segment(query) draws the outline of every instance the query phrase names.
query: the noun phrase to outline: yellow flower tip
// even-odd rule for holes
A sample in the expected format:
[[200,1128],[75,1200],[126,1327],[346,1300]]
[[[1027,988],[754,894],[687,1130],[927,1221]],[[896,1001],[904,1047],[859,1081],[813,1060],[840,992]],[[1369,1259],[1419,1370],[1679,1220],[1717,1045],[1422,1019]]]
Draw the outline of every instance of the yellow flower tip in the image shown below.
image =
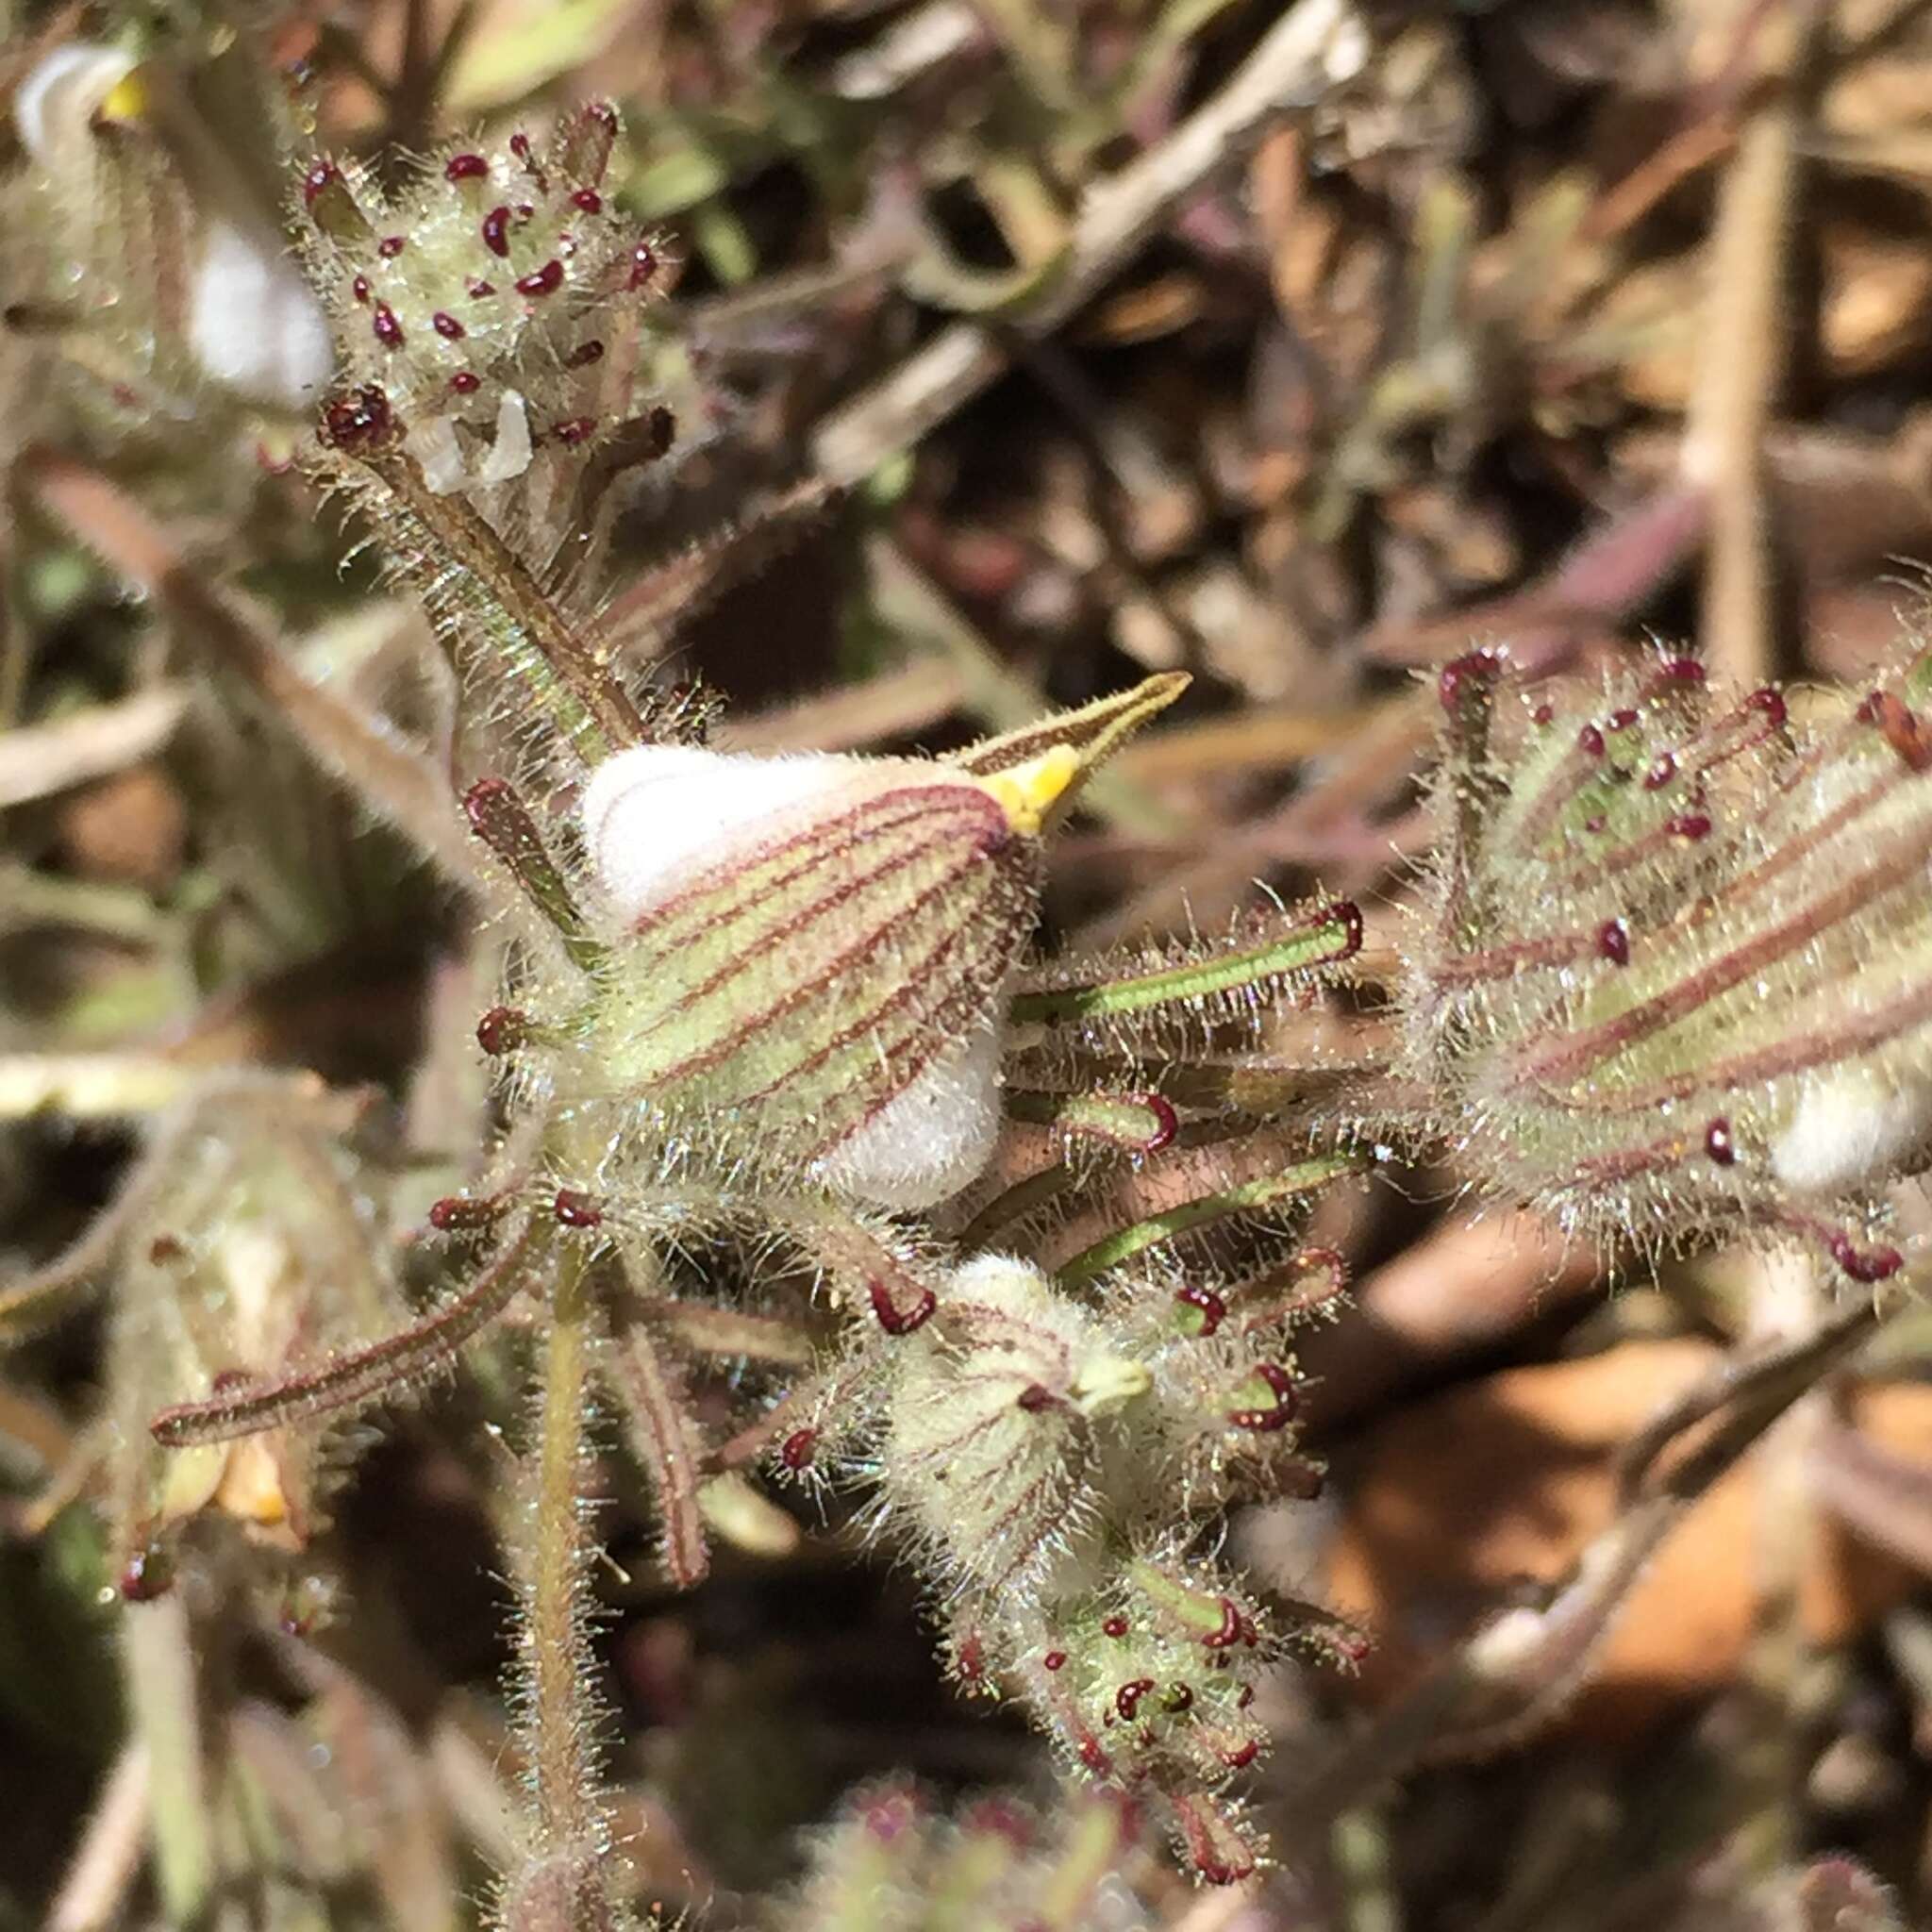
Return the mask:
[[267,1529],[276,1528],[288,1520],[289,1505],[276,1457],[268,1444],[259,1438],[250,1438],[232,1445],[223,1478],[214,1499],[224,1511],[244,1523]]
[[1014,830],[1025,837],[1039,834],[1049,810],[1082,773],[1084,763],[1078,752],[1070,745],[1058,744],[1023,763],[980,778],[979,783],[1000,804]]
[[137,68],[125,75],[108,92],[96,111],[96,119],[103,124],[123,125],[138,124],[147,117],[149,106],[149,92],[141,69]]

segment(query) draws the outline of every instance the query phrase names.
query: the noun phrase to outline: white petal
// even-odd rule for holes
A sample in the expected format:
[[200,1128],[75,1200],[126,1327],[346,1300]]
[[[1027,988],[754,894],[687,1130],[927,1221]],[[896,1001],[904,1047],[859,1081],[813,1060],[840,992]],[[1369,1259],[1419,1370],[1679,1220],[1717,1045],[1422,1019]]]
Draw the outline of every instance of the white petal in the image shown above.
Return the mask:
[[516,391],[507,391],[499,404],[491,450],[475,474],[478,485],[495,484],[515,479],[528,470],[533,453],[525,398]]
[[208,225],[201,260],[192,287],[189,337],[195,359],[209,377],[243,396],[292,411],[312,403],[333,371],[334,354],[325,319],[302,275],[278,250],[272,250],[219,220]]
[[1001,1041],[991,1026],[977,1029],[961,1049],[930,1064],[915,1081],[816,1166],[820,1177],[835,1191],[877,1207],[902,1211],[929,1208],[964,1190],[984,1171],[992,1156],[1000,1125],[999,1087]]
[[628,923],[634,921],[734,832],[847,784],[862,766],[859,760],[824,755],[763,758],[681,746],[638,746],[600,765],[584,792],[580,811],[586,848],[613,911]]
[[463,455],[454,424],[448,416],[435,416],[410,424],[404,444],[414,455],[421,469],[425,486],[436,495],[449,494],[463,487],[468,479]]
[[115,86],[138,64],[134,57],[123,49],[88,42],[70,42],[52,51],[30,71],[13,94],[12,114],[23,145],[34,159],[46,168],[58,164],[59,129],[90,119]]
[[1839,1071],[1804,1088],[1791,1117],[1772,1149],[1772,1171],[1784,1184],[1807,1191],[1835,1191],[1883,1180],[1900,1158],[1922,1146],[1932,1134],[1932,1080],[1907,1070],[1895,1076],[1887,1072],[1854,1068]]

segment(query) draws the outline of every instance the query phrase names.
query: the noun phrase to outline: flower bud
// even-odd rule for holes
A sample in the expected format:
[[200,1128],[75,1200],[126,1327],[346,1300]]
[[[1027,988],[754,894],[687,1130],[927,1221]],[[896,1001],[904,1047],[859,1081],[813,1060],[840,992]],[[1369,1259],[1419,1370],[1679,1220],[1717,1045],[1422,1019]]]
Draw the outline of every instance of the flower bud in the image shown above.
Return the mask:
[[618,126],[610,108],[595,103],[569,112],[541,152],[521,131],[501,147],[447,149],[393,192],[360,161],[325,158],[309,166],[301,188],[309,275],[328,302],[348,385],[385,391],[430,490],[439,494],[510,481],[528,469],[539,442],[579,450],[618,425],[594,413],[604,347],[597,312],[647,298],[655,283],[656,252],[629,217],[601,192]]
[[981,778],[921,761],[832,757],[765,759],[678,747],[643,746],[620,755],[597,771],[582,800],[583,841],[611,919],[622,924],[582,1034],[590,1070],[603,1085],[727,1142],[779,1149],[844,1196],[893,1208],[924,1208],[958,1191],[985,1166],[997,1130],[1002,991],[1038,914],[1041,815],[1078,772],[1078,758],[1062,745],[1014,770]]
[[1443,682],[1456,722],[1437,796],[1448,839],[1429,930],[1410,947],[1409,1068],[1446,1093],[1441,1123],[1489,1181],[1591,1235],[1676,1245],[1769,1228],[1819,1242],[1855,1279],[1879,1279],[1901,1265],[1897,1251],[1872,1237],[1887,1183],[1924,1168],[1932,1143],[1932,736],[1912,708],[1932,693],[1932,666],[1923,658],[1901,678],[1801,729],[1775,691],[1713,699],[1695,663],[1672,659],[1594,692],[1518,700],[1492,691],[1497,669]]
[[1091,1483],[1113,1420],[1147,1395],[1153,1382],[1147,1367],[1115,1353],[1098,1318],[1073,1299],[1057,1293],[1036,1267],[1013,1257],[990,1254],[967,1263],[949,1277],[935,1318],[893,1348],[880,1456],[884,1498],[930,1552],[941,1573],[979,1591],[1056,1594],[1067,1588],[1092,1555],[1080,1532],[1094,1527],[1098,1504]]

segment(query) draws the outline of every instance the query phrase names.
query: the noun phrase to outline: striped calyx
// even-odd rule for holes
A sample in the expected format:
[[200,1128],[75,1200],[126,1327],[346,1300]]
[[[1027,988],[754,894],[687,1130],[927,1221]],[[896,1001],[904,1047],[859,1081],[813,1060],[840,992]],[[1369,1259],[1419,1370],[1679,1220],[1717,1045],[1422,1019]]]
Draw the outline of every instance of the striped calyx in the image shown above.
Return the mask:
[[999,1010],[1008,974],[1037,917],[1040,871],[1039,807],[1072,774],[1058,757],[993,783],[915,760],[821,757],[769,760],[680,747],[639,747],[601,768],[582,807],[585,840],[610,912],[622,925],[585,1024],[588,1066],[608,1091],[641,1097],[670,1119],[754,1152],[810,1164],[838,1191],[885,1207],[923,1207],[962,1187],[985,1162],[997,1124]]
[[1696,663],[1674,658],[1580,696],[1518,695],[1493,661],[1453,667],[1443,685],[1452,740],[1437,799],[1451,834],[1429,933],[1413,947],[1409,1009],[1411,1070],[1447,1094],[1467,1156],[1494,1183],[1589,1232],[1674,1245],[1765,1228],[1816,1243],[1857,1280],[1881,1279],[1902,1264],[1877,1225],[1886,1184],[1925,1167],[1932,1141],[1932,737],[1921,710],[1932,694],[1932,664],[1924,658],[1870,692],[1791,717],[1780,692],[1710,693]]

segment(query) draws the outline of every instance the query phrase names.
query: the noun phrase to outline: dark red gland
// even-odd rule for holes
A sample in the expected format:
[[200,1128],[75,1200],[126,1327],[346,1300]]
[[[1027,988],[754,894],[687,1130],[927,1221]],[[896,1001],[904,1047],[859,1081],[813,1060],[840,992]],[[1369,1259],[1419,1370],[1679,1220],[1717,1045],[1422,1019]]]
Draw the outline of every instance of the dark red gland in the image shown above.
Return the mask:
[[1887,1245],[1865,1249],[1857,1247],[1846,1234],[1840,1232],[1832,1235],[1828,1247],[1834,1261],[1845,1274],[1857,1283],[1869,1284],[1884,1280],[1896,1274],[1904,1266],[1904,1257],[1897,1248]]
[[451,375],[449,387],[456,392],[464,395],[475,393],[480,386],[480,378],[472,372],[460,371]]
[[593,364],[601,359],[605,353],[605,344],[601,340],[591,339],[582,343],[565,358],[565,365],[571,368],[580,368]]
[[1204,1339],[1214,1334],[1226,1316],[1225,1303],[1218,1294],[1204,1287],[1191,1285],[1178,1292],[1175,1301],[1198,1311],[1201,1319],[1197,1334]]
[[358,304],[366,304],[370,296],[370,285],[366,277],[358,274],[354,278],[352,284],[352,293]]
[[568,447],[579,446],[595,432],[597,419],[587,416],[564,419],[553,426],[551,434],[557,441]]
[[1743,708],[1764,712],[1769,727],[1775,729],[1787,722],[1788,708],[1782,694],[1774,688],[1764,687],[1751,692],[1743,701]]
[[1629,728],[1637,723],[1640,715],[1636,708],[1623,708],[1612,713],[1608,721],[1608,729],[1612,732],[1621,732]]
[[1707,1124],[1705,1133],[1705,1144],[1707,1157],[1717,1165],[1726,1167],[1733,1165],[1738,1158],[1729,1120],[1719,1116]]
[[1600,957],[1620,967],[1627,965],[1630,956],[1628,930],[1621,919],[1612,919],[1605,922],[1599,929],[1596,943],[1596,949]]
[[1219,1601],[1222,1613],[1222,1623],[1219,1628],[1203,1639],[1204,1646],[1211,1651],[1226,1651],[1241,1641],[1250,1629],[1246,1619],[1233,1600],[1224,1596]]
[[174,1565],[158,1546],[151,1546],[131,1555],[119,1578],[119,1593],[125,1601],[135,1603],[153,1601],[171,1591],[175,1581]]
[[527,1041],[529,1035],[529,1017],[524,1010],[507,1006],[497,1006],[485,1012],[477,1022],[476,1036],[479,1045],[486,1054],[498,1056],[514,1052]]
[[1163,1709],[1172,1714],[1179,1714],[1191,1708],[1193,1701],[1192,1690],[1185,1683],[1175,1682],[1161,1700]]
[[1704,812],[1691,811],[1674,815],[1667,821],[1667,830],[1674,836],[1694,842],[1707,838],[1713,828],[1712,819]]
[[1236,1700],[1237,1708],[1244,1709],[1251,1707],[1256,1697],[1253,1685],[1242,1685]]
[[377,303],[374,308],[372,326],[375,336],[386,347],[393,349],[402,345],[405,340],[405,332],[390,306],[385,303]]
[[475,299],[481,299],[493,296],[496,291],[493,284],[483,278],[471,278],[466,281],[466,292]]
[[797,1472],[810,1465],[815,1456],[817,1433],[812,1427],[803,1427],[789,1434],[780,1446],[779,1457],[781,1463],[787,1470]]
[[1647,690],[1651,692],[1659,692],[1672,687],[1695,688],[1704,686],[1707,680],[1707,668],[1696,659],[1685,657],[1674,657],[1659,664]]
[[1156,1116],[1155,1129],[1141,1142],[1137,1151],[1143,1155],[1150,1155],[1165,1148],[1174,1141],[1178,1130],[1178,1119],[1173,1105],[1162,1095],[1153,1092],[1141,1092],[1130,1096],[1135,1103],[1144,1107]]
[[505,1210],[505,1203],[497,1196],[451,1196],[438,1200],[429,1208],[426,1217],[431,1227],[439,1232],[466,1231],[489,1227],[500,1219]]
[[380,257],[386,259],[393,259],[403,253],[407,245],[407,238],[399,234],[383,238],[378,243],[377,252]]
[[560,1224],[575,1228],[593,1228],[602,1224],[604,1217],[601,1206],[592,1195],[568,1189],[558,1189],[552,1207],[556,1219]]
[[1102,1626],[1104,1634],[1110,1638],[1117,1639],[1124,1638],[1128,1630],[1128,1621],[1124,1616],[1115,1615],[1105,1620]]
[[601,212],[603,206],[602,196],[592,189],[581,188],[573,192],[570,198],[573,206],[584,213],[593,214]]
[[385,391],[371,386],[331,402],[325,408],[322,426],[324,439],[334,448],[350,449],[385,441],[394,425]]
[[983,1647],[977,1633],[969,1636],[960,1646],[958,1655],[958,1665],[960,1675],[970,1681],[978,1681],[984,1675],[984,1659]]
[[1603,733],[1594,724],[1587,724],[1579,729],[1576,740],[1577,748],[1590,758],[1595,758],[1603,756],[1606,748]]
[[1121,1685],[1116,1694],[1115,1704],[1121,1717],[1127,1722],[1134,1721],[1141,1699],[1156,1690],[1156,1681],[1151,1678],[1140,1678]]
[[1439,698],[1445,711],[1453,713],[1459,709],[1464,699],[1474,689],[1492,683],[1501,673],[1502,664],[1494,653],[1479,649],[1453,659],[1442,668],[1438,680]]
[[628,290],[635,291],[645,286],[655,278],[658,268],[658,258],[649,242],[640,242],[633,249],[627,283]]
[[1058,1399],[1053,1391],[1041,1384],[1034,1383],[1024,1389],[1016,1399],[1017,1405],[1022,1410],[1031,1413],[1038,1413],[1058,1406]]
[[1227,1420],[1232,1426],[1253,1432],[1271,1433],[1284,1428],[1298,1413],[1298,1401],[1293,1378],[1281,1364],[1263,1362],[1255,1368],[1253,1374],[1266,1384],[1275,1397],[1273,1406],[1265,1408],[1246,1408],[1230,1411]]
[[1555,720],[1555,706],[1545,701],[1536,706],[1531,714],[1532,724],[1541,726],[1546,726]]
[[1056,1650],[1045,1654],[1041,1660],[1042,1668],[1049,1672],[1058,1672],[1066,1663],[1066,1653]]
[[429,319],[429,326],[447,342],[459,342],[470,332],[445,308],[440,308]]
[[1875,692],[1860,707],[1859,715],[1865,718],[1868,706],[1872,713],[1867,721],[1875,723],[1890,747],[1912,773],[1922,773],[1932,768],[1932,730],[1891,691]]
[[306,173],[303,183],[304,203],[311,208],[318,198],[341,180],[340,169],[333,161],[325,158],[314,163]]
[[556,291],[562,284],[564,274],[561,262],[553,258],[538,269],[518,278],[515,284],[517,291],[528,297],[543,296]]
[[511,135],[508,143],[510,151],[518,159],[527,165],[531,159],[532,152],[531,143],[527,133],[519,130]]
[[446,179],[457,182],[479,179],[487,176],[490,171],[488,161],[482,155],[475,153],[461,153],[451,158],[445,168]]
[[1234,1769],[1243,1769],[1254,1762],[1259,1752],[1258,1740],[1251,1740],[1232,1750],[1220,1753],[1224,1763]]
[[185,1257],[188,1251],[185,1242],[177,1236],[165,1231],[156,1235],[149,1243],[148,1257],[150,1264],[159,1266],[178,1261]]
[[1110,1761],[1096,1738],[1088,1737],[1081,1741],[1077,1752],[1083,1765],[1095,1775],[1108,1775],[1111,1769]]
[[508,254],[508,229],[510,214],[508,207],[499,205],[489,211],[483,218],[480,225],[483,242],[491,252],[500,258],[507,258]]
[[1665,752],[1658,755],[1645,774],[1642,783],[1645,790],[1657,791],[1671,783],[1677,774],[1676,760],[1672,753]]
[[1335,901],[1325,908],[1321,917],[1324,924],[1341,924],[1345,929],[1343,951],[1335,957],[1339,958],[1352,958],[1359,952],[1364,941],[1364,925],[1360,909],[1354,901]]
[[895,1303],[886,1283],[875,1276],[868,1284],[870,1301],[876,1319],[889,1335],[900,1337],[914,1331],[930,1318],[937,1307],[936,1296],[930,1289],[922,1289],[908,1307],[902,1308]]

